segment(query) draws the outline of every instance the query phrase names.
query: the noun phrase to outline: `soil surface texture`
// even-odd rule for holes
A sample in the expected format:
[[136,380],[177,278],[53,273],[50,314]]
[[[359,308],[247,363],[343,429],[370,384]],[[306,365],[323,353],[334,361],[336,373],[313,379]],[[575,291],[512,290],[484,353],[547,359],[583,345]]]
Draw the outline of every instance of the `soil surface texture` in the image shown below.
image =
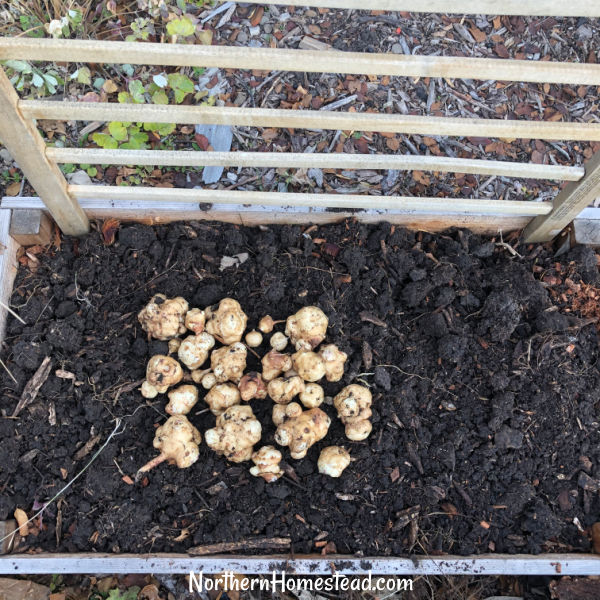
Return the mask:
[[[178,552],[196,545],[237,541],[259,536],[290,536],[294,552],[359,553],[367,555],[507,552],[590,551],[590,530],[600,511],[599,346],[597,329],[599,282],[596,253],[579,247],[556,259],[550,247],[522,245],[516,238],[489,240],[462,230],[437,235],[411,232],[387,224],[368,226],[351,221],[324,227],[274,226],[254,228],[195,222],[166,226],[122,225],[113,244],[106,246],[98,230],[81,239],[63,238],[61,247],[22,256],[11,305],[27,325],[10,316],[1,356],[9,372],[0,368],[0,521],[22,507],[30,516],[85,467],[121,418],[122,427],[88,469],[34,524],[22,547],[49,551]],[[249,474],[250,463],[230,464],[202,443],[198,462],[185,471],[163,463],[138,484],[132,481],[138,468],[157,453],[152,444],[155,428],[165,421],[166,395],[146,401],[138,391],[149,357],[167,353],[166,342],[148,341],[137,320],[137,312],[157,293],[185,296],[191,307],[205,308],[228,296],[239,299],[253,329],[266,313],[282,320],[305,305],[319,305],[329,317],[328,339],[349,354],[342,382],[324,385],[329,397],[352,382],[369,385],[373,393],[373,432],[365,442],[349,442],[331,404],[321,406],[333,419],[328,436],[297,462],[282,448],[287,474],[271,485]],[[315,464],[322,447],[343,444],[355,459],[339,480],[320,475]],[[52,360],[49,375],[34,399],[14,418],[10,418],[26,385],[47,355]],[[274,443],[270,399],[250,402],[263,427],[262,445]],[[214,426],[215,419],[201,400],[188,417],[203,432]],[[221,271],[221,258],[247,253],[248,259]],[[249,352],[248,369],[261,370],[258,360]],[[268,335],[258,353],[268,349]]]

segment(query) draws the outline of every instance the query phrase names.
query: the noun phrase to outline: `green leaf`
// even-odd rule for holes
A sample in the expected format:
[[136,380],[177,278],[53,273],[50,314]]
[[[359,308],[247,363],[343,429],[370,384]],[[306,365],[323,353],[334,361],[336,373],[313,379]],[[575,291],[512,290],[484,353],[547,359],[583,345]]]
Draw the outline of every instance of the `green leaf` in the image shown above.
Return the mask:
[[195,25],[189,17],[184,16],[173,20],[167,23],[166,29],[168,34],[172,36],[177,36],[186,37],[194,34],[196,29]]
[[149,139],[147,134],[142,132],[138,132],[130,134],[129,139],[127,143],[121,145],[121,148],[126,149],[146,149],[148,140]]
[[108,129],[110,134],[115,140],[120,141],[124,141],[128,138],[128,133],[126,127],[120,122],[110,122],[108,125]]
[[113,138],[109,135],[102,133],[94,133],[92,136],[92,140],[99,146],[103,148],[110,149],[118,149],[118,142]]
[[32,73],[32,67],[28,62],[19,60],[7,60],[2,62],[5,66],[14,70],[18,72],[25,73]]
[[44,80],[38,73],[34,73],[32,78],[32,82],[34,86],[39,88],[43,86],[44,84]]
[[194,84],[190,78],[180,73],[172,73],[168,75],[168,81],[169,85],[173,90],[178,89],[186,93],[192,93],[194,90]]
[[156,132],[160,137],[165,136],[170,134],[176,129],[176,124],[170,123],[144,123],[142,128],[146,131],[151,131]]
[[98,77],[94,79],[93,86],[96,89],[101,89],[106,80],[104,78]]
[[133,99],[130,93],[126,92],[122,91],[124,92],[119,92],[118,97],[118,102],[121,103],[132,103]]
[[129,81],[129,92],[135,103],[145,103],[145,90],[144,86],[141,81],[137,80]]
[[87,67],[80,67],[77,72],[77,82],[87,85],[91,85],[91,70]]
[[95,177],[96,176],[98,172],[96,167],[88,167],[90,168],[86,169],[87,174],[91,177]]
[[153,103],[155,104],[168,105],[169,101],[167,95],[163,90],[159,90],[153,94],[152,99]]

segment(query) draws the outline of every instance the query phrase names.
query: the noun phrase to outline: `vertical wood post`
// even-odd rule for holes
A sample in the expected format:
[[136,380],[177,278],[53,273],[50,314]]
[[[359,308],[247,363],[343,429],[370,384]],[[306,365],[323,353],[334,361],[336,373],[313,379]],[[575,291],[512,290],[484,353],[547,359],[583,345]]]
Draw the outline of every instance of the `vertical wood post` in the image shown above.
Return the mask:
[[89,231],[89,223],[87,217],[76,200],[69,195],[65,179],[56,164],[48,160],[45,153],[45,143],[32,121],[25,118],[19,108],[19,97],[1,67],[0,70],[0,139],[15,160],[50,212],[59,227],[67,235],[83,235]]
[[572,182],[567,185],[554,200],[553,209],[548,215],[538,217],[532,220],[530,224],[524,229],[524,237],[526,242],[542,242],[549,241],[578,216],[580,212],[593,202],[595,198],[600,196],[600,152],[597,152],[585,166],[585,176],[578,182]]

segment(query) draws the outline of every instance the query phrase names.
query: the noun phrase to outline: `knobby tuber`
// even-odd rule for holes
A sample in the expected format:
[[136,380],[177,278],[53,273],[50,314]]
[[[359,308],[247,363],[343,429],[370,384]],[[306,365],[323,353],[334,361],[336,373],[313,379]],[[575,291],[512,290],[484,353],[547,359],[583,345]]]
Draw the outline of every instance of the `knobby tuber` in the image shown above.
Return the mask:
[[306,350],[301,350],[292,355],[292,362],[293,368],[304,381],[310,382],[314,382],[318,381],[324,377],[326,372],[325,363],[319,354]]
[[245,341],[248,346],[252,348],[258,347],[262,344],[263,338],[262,334],[258,331],[252,331],[245,335]]
[[330,382],[337,382],[343,377],[344,371],[344,366],[347,359],[347,354],[340,350],[336,345],[328,344],[320,348],[318,353],[324,363],[326,380]]
[[252,460],[256,465],[250,469],[250,473],[254,476],[261,477],[268,483],[273,482],[280,478],[284,473],[280,466],[282,458],[282,453],[272,446],[264,446],[252,454]]
[[253,399],[264,399],[267,395],[267,388],[261,375],[256,372],[249,372],[242,377],[238,385],[241,397],[242,400],[247,402]]
[[370,434],[372,429],[372,425],[369,419],[372,415],[371,407],[372,401],[372,395],[369,389],[363,386],[356,384],[352,384],[342,389],[334,398],[334,405],[338,412],[338,416],[345,426],[345,433],[348,438],[353,441],[360,441],[366,439]]
[[282,352],[286,347],[288,343],[288,339],[282,332],[276,332],[270,339],[270,344],[273,349],[278,352]]
[[186,337],[181,343],[178,350],[178,358],[183,364],[191,370],[195,370],[202,366],[207,359],[211,350],[215,344],[215,340],[213,336],[205,332],[199,333],[201,334]]
[[277,378],[272,380],[268,383],[267,390],[269,395],[274,402],[278,404],[288,404],[297,395],[304,391],[305,387],[304,381],[298,376],[294,376],[289,378]]
[[174,338],[168,341],[168,350],[169,354],[173,354],[177,353],[181,344],[181,339],[177,338]]
[[323,402],[325,397],[323,388],[319,385],[315,383],[307,383],[303,391],[300,393],[299,398],[303,406],[310,409],[319,407]]
[[[183,377],[183,371],[179,363],[174,359],[170,357],[162,355],[155,355],[150,360],[147,366],[146,375],[146,385],[142,385],[142,394],[147,393],[152,393],[152,387],[158,393],[165,393],[168,388],[179,383]],[[157,395],[155,393],[154,396],[150,395],[144,397],[153,397]]]
[[290,355],[280,353],[274,350],[270,350],[263,358],[261,362],[262,364],[262,376],[263,380],[268,382],[277,377],[282,373],[292,369],[292,359]]
[[280,445],[289,447],[290,451],[291,457],[295,459],[300,459],[305,457],[308,450],[312,445],[324,438],[328,431],[330,424],[330,419],[327,414],[317,407],[303,412],[298,416],[288,419],[278,426],[275,435],[275,441]]
[[351,459],[349,452],[341,446],[330,446],[323,449],[320,454],[318,460],[318,467],[319,473],[327,475],[331,477],[338,478],[350,463]]
[[325,339],[328,322],[328,318],[320,308],[313,306],[302,307],[296,314],[289,317],[286,322],[285,332],[298,351],[302,348],[311,350],[315,348]]
[[203,310],[197,308],[193,308],[186,313],[184,324],[186,328],[192,331],[196,335],[198,335],[204,331],[205,323],[205,314]]
[[184,298],[180,297],[169,299],[163,294],[156,294],[144,308],[138,313],[138,319],[143,329],[147,332],[149,336],[158,340],[166,341],[179,335],[185,333],[185,326],[184,322],[185,316],[188,310],[188,303]]
[[187,415],[197,402],[198,400],[198,390],[194,385],[186,384],[173,389],[168,392],[169,403],[166,405],[165,410],[169,415]]
[[211,359],[211,368],[218,382],[232,381],[237,384],[240,380],[246,367],[247,350],[244,344],[238,342],[231,345],[222,347],[212,352]]
[[206,395],[204,399],[213,414],[217,416],[221,415],[227,409],[240,403],[240,393],[237,387],[231,383],[220,383],[213,386]]
[[229,298],[221,300],[216,310],[212,307],[206,308],[205,313],[206,319],[205,330],[222,343],[226,345],[230,345],[241,341],[244,332],[247,324],[247,317],[236,300]]
[[247,405],[237,405],[229,408],[222,414],[217,417],[215,428],[210,429],[205,432],[205,439],[208,446],[219,454],[223,455],[232,462],[242,462],[250,459],[253,452],[253,447],[261,438],[262,429],[260,423],[255,417],[251,407]]
[[272,419],[274,424],[278,426],[290,419],[297,417],[302,414],[302,408],[297,402],[292,402],[287,405],[277,404],[273,405],[272,415]]
[[210,390],[217,382],[215,375],[211,372],[209,372],[202,376],[200,382],[203,388],[207,390]]
[[267,334],[272,332],[274,327],[275,322],[269,314],[259,320],[258,328],[262,333]]
[[171,464],[175,464],[180,468],[186,468],[195,463],[199,455],[199,445],[202,439],[200,433],[188,420],[183,414],[170,417],[162,426],[157,428],[153,442],[153,446],[161,453],[138,470],[138,476],[150,470],[165,460]]

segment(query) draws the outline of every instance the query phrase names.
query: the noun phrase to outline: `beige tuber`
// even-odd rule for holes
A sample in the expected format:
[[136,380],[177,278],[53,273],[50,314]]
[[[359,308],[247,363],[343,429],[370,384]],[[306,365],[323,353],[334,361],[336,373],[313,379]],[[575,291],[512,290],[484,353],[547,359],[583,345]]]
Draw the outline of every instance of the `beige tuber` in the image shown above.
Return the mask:
[[157,389],[146,380],[142,384],[140,390],[143,397],[150,399],[155,398],[159,393]]
[[242,310],[240,304],[235,300],[230,298],[226,298],[220,301],[216,311],[214,307],[210,307],[205,310],[206,321],[205,330],[216,338],[217,340],[226,345],[230,345],[241,341],[244,332],[247,324],[247,316]]
[[240,380],[246,367],[247,350],[244,344],[237,342],[229,346],[225,346],[213,351],[211,357],[211,368],[216,378],[217,382],[233,381],[237,384]]
[[278,404],[289,404],[293,398],[305,390],[305,386],[304,382],[299,376],[294,376],[290,378],[277,378],[270,381],[267,386],[267,390],[269,395],[274,402]]
[[325,397],[323,388],[319,385],[315,383],[307,383],[305,387],[304,391],[300,393],[299,398],[303,406],[309,409],[319,407],[323,402]]
[[205,374],[204,374],[200,380],[200,383],[204,389],[209,390],[215,385],[216,385],[217,381],[215,376],[213,372],[209,372]]
[[155,397],[156,395],[145,395],[145,393],[152,393],[152,387],[158,393],[165,393],[168,388],[179,383],[183,377],[183,371],[179,363],[174,359],[170,357],[162,355],[154,355],[148,363],[146,373],[146,385],[142,385],[142,394],[146,397]]
[[199,333],[201,334],[186,337],[181,343],[178,350],[178,357],[181,362],[192,371],[197,369],[202,366],[207,359],[211,350],[215,344],[215,340],[213,336],[205,332]]
[[323,360],[325,368],[325,375],[328,382],[337,382],[343,377],[344,371],[344,366],[347,359],[347,354],[340,350],[336,345],[328,344],[319,348],[319,355]]
[[257,331],[252,331],[245,335],[245,341],[248,346],[252,348],[255,348],[261,345],[263,340],[263,337],[261,333]]
[[310,382],[314,382],[318,381],[324,377],[326,372],[325,363],[319,354],[311,351],[301,350],[292,355],[292,362],[293,368],[304,381]]
[[289,446],[291,457],[295,459],[300,459],[305,457],[308,450],[315,443],[324,438],[328,431],[330,424],[330,419],[327,414],[318,408],[302,412],[299,416],[288,419],[278,426],[275,435],[275,441],[280,445],[285,446]]
[[320,308],[313,306],[308,306],[301,309],[295,314],[287,318],[285,333],[291,340],[297,350],[302,348],[307,349],[314,349],[325,339],[328,322],[328,318]]
[[217,416],[221,415],[227,409],[240,403],[240,394],[238,388],[231,383],[220,383],[213,386],[206,395],[204,399],[209,406],[212,413]]
[[153,442],[153,446],[160,450],[160,454],[138,470],[138,476],[148,471],[166,460],[171,464],[175,464],[180,468],[186,468],[195,463],[199,455],[199,445],[202,439],[200,433],[188,420],[183,414],[170,417],[162,426],[157,428]]
[[370,434],[372,429],[372,425],[369,419],[372,415],[371,407],[372,401],[372,395],[369,389],[361,385],[353,384],[342,389],[334,398],[333,403],[338,412],[338,416],[345,426],[345,433],[349,440],[356,441],[360,441],[366,439]]
[[302,414],[302,408],[297,402],[292,402],[287,405],[277,404],[273,405],[272,415],[272,419],[274,424],[278,426],[290,419],[297,417]]
[[335,478],[340,477],[345,468],[350,464],[351,460],[350,454],[345,448],[338,446],[330,446],[323,449],[320,454],[318,460],[318,467],[319,473]]
[[282,453],[272,446],[264,446],[252,454],[252,460],[256,465],[250,469],[250,473],[254,476],[263,478],[268,483],[273,482],[280,478],[284,473],[280,466],[282,458]]
[[242,400],[247,402],[253,399],[264,399],[267,395],[267,388],[260,374],[256,372],[249,372],[242,377],[238,385],[241,397]]
[[278,352],[282,352],[286,347],[288,343],[288,339],[282,332],[276,332],[270,339],[270,344],[273,349]]
[[186,313],[185,319],[184,323],[186,328],[192,331],[196,335],[198,335],[204,331],[206,318],[203,310],[197,308],[193,308]]
[[169,403],[166,405],[165,410],[169,415],[187,415],[197,402],[198,400],[198,390],[194,385],[186,384],[178,387],[168,392]]
[[227,409],[224,413],[218,416],[216,422],[216,427],[205,432],[205,440],[208,446],[218,453],[223,455],[232,462],[242,462],[251,458],[254,444],[260,441],[262,430],[260,422],[255,418],[252,409],[249,405],[237,405]]
[[177,338],[174,338],[168,341],[168,350],[169,354],[172,354],[177,353],[181,344],[181,339]]
[[258,329],[264,334],[268,334],[272,332],[275,324],[275,322],[270,315],[266,315],[265,317],[261,318],[258,325]]
[[180,297],[169,299],[163,294],[156,294],[144,308],[138,313],[138,319],[143,329],[148,333],[149,337],[164,341],[171,339],[185,332],[184,318],[188,308],[188,303],[184,298]]
[[292,359],[289,354],[284,354],[271,350],[262,358],[262,377],[264,381],[270,381],[278,376],[282,373],[292,369]]

